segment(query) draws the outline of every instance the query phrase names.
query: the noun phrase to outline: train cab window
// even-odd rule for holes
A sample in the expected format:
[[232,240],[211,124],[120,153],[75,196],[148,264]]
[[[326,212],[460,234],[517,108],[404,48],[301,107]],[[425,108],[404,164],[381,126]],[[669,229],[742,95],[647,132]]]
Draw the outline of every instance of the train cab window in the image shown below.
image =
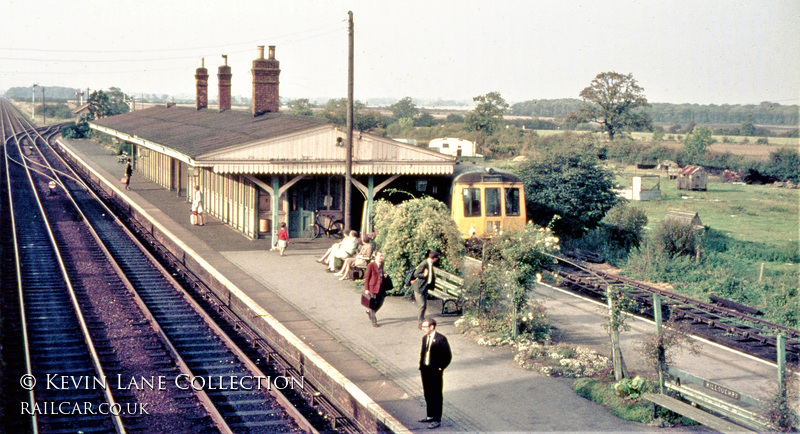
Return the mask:
[[480,188],[464,188],[462,191],[464,210],[464,217],[481,217],[481,211]]
[[520,216],[520,188],[506,188],[505,191],[505,216]]
[[486,216],[492,217],[493,216],[501,216],[500,189],[498,188],[485,188]]

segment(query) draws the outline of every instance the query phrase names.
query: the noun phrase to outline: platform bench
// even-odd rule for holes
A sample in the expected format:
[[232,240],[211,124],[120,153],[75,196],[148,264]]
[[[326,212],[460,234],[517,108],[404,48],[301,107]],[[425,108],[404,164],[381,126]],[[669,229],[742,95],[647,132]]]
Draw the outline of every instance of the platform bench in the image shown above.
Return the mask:
[[675,413],[682,415],[695,421],[702,425],[722,433],[731,433],[756,432],[718,417],[684,402],[678,400],[667,395],[652,393],[644,393],[641,398],[654,403],[654,417],[657,406],[665,408]]
[[436,278],[434,290],[428,290],[428,296],[442,300],[442,314],[461,314],[463,309],[463,289],[464,281],[462,278],[435,267],[434,268]]

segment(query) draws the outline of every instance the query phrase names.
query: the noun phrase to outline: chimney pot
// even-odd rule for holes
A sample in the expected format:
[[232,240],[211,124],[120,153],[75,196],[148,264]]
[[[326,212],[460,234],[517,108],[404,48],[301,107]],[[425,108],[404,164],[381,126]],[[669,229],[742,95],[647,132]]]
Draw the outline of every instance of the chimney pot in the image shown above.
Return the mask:
[[263,45],[259,45],[258,47],[257,45],[258,55],[257,59],[264,59],[264,47]]
[[[275,58],[275,47],[276,46],[272,45],[268,47],[270,48],[269,49],[268,53],[269,59],[274,60]],[[263,58],[263,46],[262,49],[262,54],[261,58]]]

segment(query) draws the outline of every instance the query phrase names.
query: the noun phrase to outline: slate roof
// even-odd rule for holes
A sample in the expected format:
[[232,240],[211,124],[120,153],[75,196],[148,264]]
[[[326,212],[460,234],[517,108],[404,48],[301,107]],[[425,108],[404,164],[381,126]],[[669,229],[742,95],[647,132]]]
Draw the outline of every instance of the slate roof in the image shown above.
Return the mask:
[[200,110],[191,107],[165,106],[155,106],[149,108],[96,120],[90,123],[171,148],[192,158],[196,158],[211,151],[314,129],[333,124],[323,119],[305,116],[297,116],[280,113],[268,113],[254,118],[250,112],[245,111],[229,110],[221,112],[206,109]]

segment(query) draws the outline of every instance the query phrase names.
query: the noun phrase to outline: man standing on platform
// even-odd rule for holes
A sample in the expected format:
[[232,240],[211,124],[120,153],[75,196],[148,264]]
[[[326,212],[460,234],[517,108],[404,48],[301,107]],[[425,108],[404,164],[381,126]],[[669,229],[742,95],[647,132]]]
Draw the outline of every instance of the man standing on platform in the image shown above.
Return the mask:
[[414,271],[412,277],[411,284],[416,302],[418,306],[419,313],[418,318],[420,329],[426,312],[428,290],[435,288],[435,274],[433,268],[434,264],[438,261],[439,253],[435,251],[430,251],[425,261],[419,264]]
[[427,417],[419,421],[428,424],[427,429],[440,428],[443,404],[443,370],[451,363],[452,356],[449,344],[445,336],[436,332],[436,320],[431,318],[422,320],[421,327],[425,334],[422,341],[420,364],[421,377],[427,408]]

